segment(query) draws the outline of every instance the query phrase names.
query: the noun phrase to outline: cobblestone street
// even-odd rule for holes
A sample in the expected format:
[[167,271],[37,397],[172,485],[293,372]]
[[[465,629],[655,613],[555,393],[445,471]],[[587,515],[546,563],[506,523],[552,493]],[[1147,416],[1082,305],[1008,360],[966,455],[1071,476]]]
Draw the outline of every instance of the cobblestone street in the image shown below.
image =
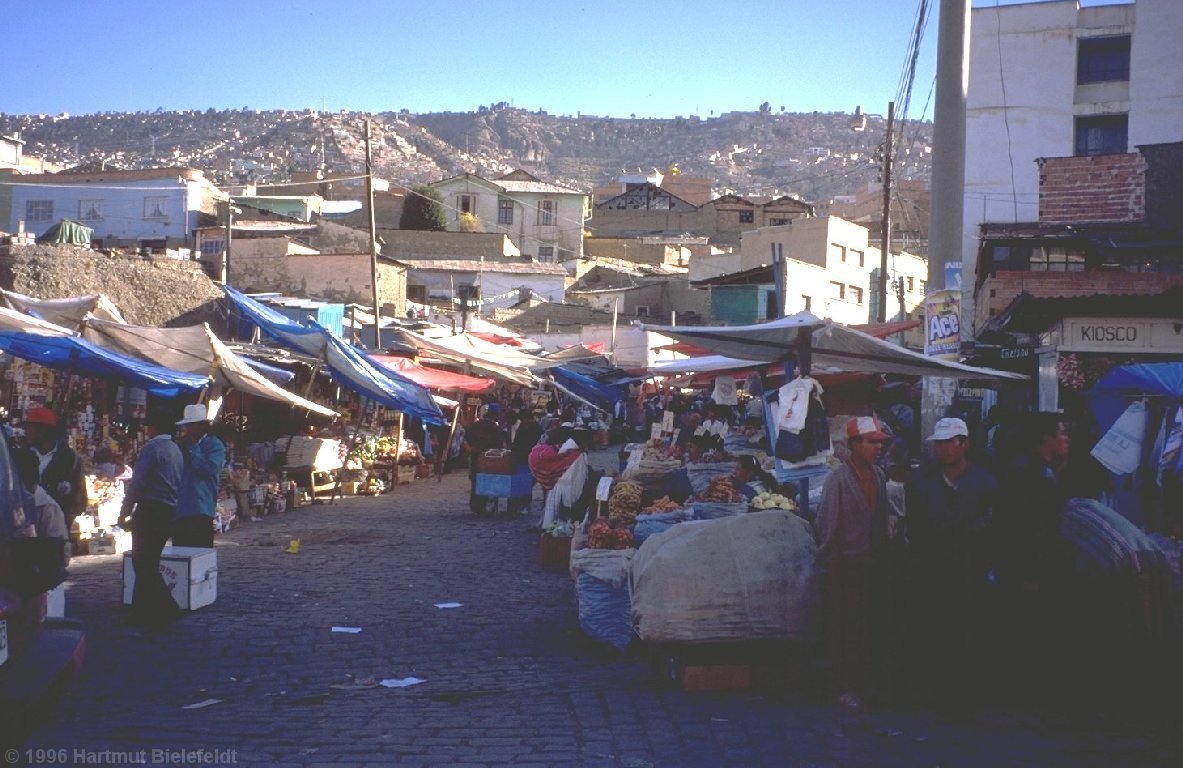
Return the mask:
[[[1066,717],[987,711],[973,728],[944,726],[929,712],[870,711],[850,714],[791,691],[777,695],[746,692],[686,692],[655,680],[642,654],[616,655],[593,646],[579,631],[571,576],[539,567],[532,518],[477,520],[467,510],[467,476],[455,473],[398,487],[385,495],[303,507],[218,536],[218,600],[165,630],[147,631],[126,627],[120,603],[120,557],[103,556],[75,558],[68,587],[67,615],[86,622],[89,649],[82,674],[45,722],[28,738],[20,761],[36,765],[126,764],[142,754],[150,764],[198,765],[197,757],[151,751],[205,750],[205,764],[312,766],[478,766],[632,768],[835,766],[1178,766],[1178,746],[1149,732],[1074,726]],[[408,688],[373,686],[365,682],[411,677],[426,681]],[[595,457],[603,467],[615,461],[614,450]],[[301,540],[297,555],[284,552],[292,538]],[[357,634],[333,632],[333,627],[360,627]]]

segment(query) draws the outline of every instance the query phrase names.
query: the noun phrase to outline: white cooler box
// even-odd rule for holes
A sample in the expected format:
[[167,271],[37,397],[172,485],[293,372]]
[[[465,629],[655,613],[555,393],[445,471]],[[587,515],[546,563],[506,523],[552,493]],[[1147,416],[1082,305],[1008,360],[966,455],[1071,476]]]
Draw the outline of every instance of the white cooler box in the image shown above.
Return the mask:
[[[216,599],[217,585],[217,561],[216,550],[211,548],[165,547],[161,555],[160,572],[175,601],[182,610],[193,610],[213,603]],[[130,605],[132,601],[135,573],[131,552],[124,553],[122,574],[123,594],[123,604]]]

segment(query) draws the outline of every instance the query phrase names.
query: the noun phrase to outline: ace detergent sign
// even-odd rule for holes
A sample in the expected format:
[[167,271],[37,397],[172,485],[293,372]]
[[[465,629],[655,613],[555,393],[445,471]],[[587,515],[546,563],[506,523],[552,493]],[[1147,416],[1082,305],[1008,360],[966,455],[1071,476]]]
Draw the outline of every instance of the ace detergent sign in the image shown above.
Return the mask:
[[926,340],[925,353],[929,356],[955,360],[959,358],[960,344],[960,292],[953,290],[942,290],[930,294],[925,301]]

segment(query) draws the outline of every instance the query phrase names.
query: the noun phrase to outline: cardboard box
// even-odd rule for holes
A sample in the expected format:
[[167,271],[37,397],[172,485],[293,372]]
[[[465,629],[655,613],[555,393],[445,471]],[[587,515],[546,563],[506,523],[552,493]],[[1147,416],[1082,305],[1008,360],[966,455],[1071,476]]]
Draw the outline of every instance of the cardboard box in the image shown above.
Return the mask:
[[65,584],[60,584],[47,593],[47,599],[46,618],[64,618],[66,601]]
[[478,459],[478,473],[509,475],[513,473],[513,455],[508,449],[488,449]]
[[[217,583],[217,557],[215,549],[182,547],[165,547],[161,555],[160,572],[175,601],[182,610],[193,610],[213,603],[216,599]],[[123,558],[122,580],[123,603],[130,606],[135,580],[135,571],[129,552]]]

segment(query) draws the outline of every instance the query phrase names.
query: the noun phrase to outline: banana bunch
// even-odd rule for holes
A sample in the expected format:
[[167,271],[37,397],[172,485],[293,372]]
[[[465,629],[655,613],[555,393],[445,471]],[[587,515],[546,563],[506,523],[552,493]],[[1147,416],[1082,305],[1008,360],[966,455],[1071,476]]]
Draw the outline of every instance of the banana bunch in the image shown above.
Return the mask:
[[749,503],[752,508],[761,510],[768,509],[783,509],[791,511],[797,511],[797,505],[795,501],[783,495],[766,492],[762,492],[751,499]]

